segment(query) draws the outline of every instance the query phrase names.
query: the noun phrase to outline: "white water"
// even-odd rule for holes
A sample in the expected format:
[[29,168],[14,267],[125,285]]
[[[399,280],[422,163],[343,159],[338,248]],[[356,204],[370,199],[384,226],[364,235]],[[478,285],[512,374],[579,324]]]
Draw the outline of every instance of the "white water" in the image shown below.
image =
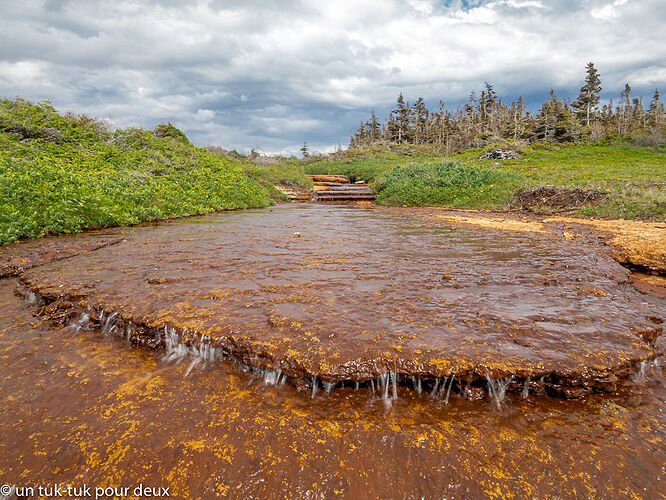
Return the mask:
[[24,299],[27,305],[37,305],[42,303],[42,300],[40,296],[32,291],[28,290],[24,297]]
[[118,330],[118,326],[116,323],[116,319],[118,315],[115,311],[114,313],[110,314],[106,320],[102,322],[102,333],[105,335],[109,335],[114,333]]
[[499,410],[505,398],[506,391],[508,387],[513,380],[514,376],[510,376],[503,379],[491,379],[489,375],[485,375],[488,383],[488,391],[491,398],[495,403]]

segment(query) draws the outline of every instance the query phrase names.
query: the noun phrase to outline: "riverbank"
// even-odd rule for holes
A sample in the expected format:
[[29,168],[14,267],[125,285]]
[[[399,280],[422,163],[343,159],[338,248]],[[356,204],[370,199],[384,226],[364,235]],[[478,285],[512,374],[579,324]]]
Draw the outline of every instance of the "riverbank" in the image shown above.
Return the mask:
[[342,174],[369,182],[377,193],[377,204],[394,206],[442,206],[465,209],[511,210],[531,213],[618,219],[666,220],[666,147],[653,148],[616,144],[572,145],[538,143],[510,146],[515,159],[480,158],[484,152],[494,151],[494,147],[446,156],[436,154],[427,146],[379,147],[345,150],[325,156],[302,160],[307,174]]
[[21,239],[110,227],[134,225],[144,221],[159,220],[224,210],[267,206],[279,199],[287,199],[273,186],[280,183],[312,186],[300,167],[275,169],[271,167],[259,167],[248,161],[220,155],[192,145],[185,135],[171,124],[161,124],[151,131],[133,128],[109,131],[103,122],[81,115],[61,115],[47,103],[33,104],[27,101],[2,99],[0,103],[0,245]]

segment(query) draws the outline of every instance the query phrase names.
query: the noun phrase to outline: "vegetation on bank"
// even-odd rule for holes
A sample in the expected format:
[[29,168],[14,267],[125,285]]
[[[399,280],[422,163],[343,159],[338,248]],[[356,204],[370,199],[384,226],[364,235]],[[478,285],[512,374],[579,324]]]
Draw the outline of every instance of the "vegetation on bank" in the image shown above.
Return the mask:
[[[221,210],[265,206],[286,197],[279,188],[299,192],[311,190],[311,183],[305,174],[347,174],[353,181],[366,180],[377,191],[377,203],[392,205],[431,205],[502,210],[524,208],[525,192],[543,186],[555,186],[561,202],[561,190],[575,190],[576,198],[591,202],[551,207],[547,203],[526,208],[538,212],[563,211],[579,215],[613,218],[666,220],[666,146],[633,146],[621,141],[590,144],[562,144],[549,142],[497,141],[482,148],[445,156],[439,148],[431,144],[386,143],[348,148],[325,156],[309,156],[301,160],[240,154],[213,147],[205,149],[193,146],[183,132],[170,124],[159,124],[152,132],[134,128],[110,131],[103,122],[84,116],[62,115],[47,103],[34,104],[21,99],[0,101],[0,245],[19,239],[138,223],[144,221],[206,213]],[[521,157],[509,160],[479,159],[482,152],[498,147],[515,150]]]
[[396,205],[445,206],[459,208],[481,205],[490,205],[498,203],[511,196],[512,190],[521,184],[522,176],[480,166],[464,165],[451,162],[429,164],[421,163],[399,166],[386,173],[376,185],[378,193],[376,200],[378,204]]
[[193,146],[184,134],[171,124],[160,124],[152,132],[134,128],[110,132],[103,123],[85,116],[61,115],[47,103],[33,104],[27,101],[2,99],[0,103],[0,243],[5,244],[16,240],[53,234],[78,232],[87,229],[136,224],[142,221],[184,216],[222,210],[266,206],[273,202],[267,189],[245,172],[243,162],[218,155]]
[[[431,146],[390,145],[348,149],[325,157],[303,159],[308,174],[322,173],[345,174],[356,180],[363,180],[371,184],[377,193],[377,203],[391,205],[430,205],[501,210],[516,208],[514,201],[519,192],[541,186],[553,186],[564,189],[583,189],[602,194],[594,203],[550,209],[547,205],[534,210],[545,213],[559,211],[585,216],[632,219],[637,218],[659,220],[666,220],[666,147],[643,147],[624,144],[563,144],[541,143],[530,144],[500,143],[501,147],[516,150],[520,157],[512,160],[479,159],[484,149],[477,149],[446,157],[433,151]],[[493,150],[498,144],[489,146],[484,150]]]

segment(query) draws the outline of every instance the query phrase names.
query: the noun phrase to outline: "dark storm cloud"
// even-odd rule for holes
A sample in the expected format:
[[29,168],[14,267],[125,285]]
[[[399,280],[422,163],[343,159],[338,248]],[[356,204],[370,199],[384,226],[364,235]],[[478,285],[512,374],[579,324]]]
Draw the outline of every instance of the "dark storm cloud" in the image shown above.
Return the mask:
[[0,21],[0,95],[38,100],[50,97],[58,109],[78,111],[109,119],[116,126],[138,125],[151,129],[158,121],[170,121],[185,130],[196,143],[294,153],[305,139],[317,149],[329,149],[342,142],[373,107],[380,116],[389,110],[401,90],[410,101],[422,95],[432,108],[442,99],[452,108],[488,80],[507,102],[522,94],[536,106],[553,87],[562,97],[575,97],[583,77],[585,63],[594,60],[602,76],[605,98],[617,95],[627,81],[646,98],[666,81],[666,52],[661,31],[666,15],[663,1],[534,0],[455,1],[405,0],[319,2],[314,0],[274,2],[220,1],[120,1],[112,2],[68,1],[1,2],[3,16]]

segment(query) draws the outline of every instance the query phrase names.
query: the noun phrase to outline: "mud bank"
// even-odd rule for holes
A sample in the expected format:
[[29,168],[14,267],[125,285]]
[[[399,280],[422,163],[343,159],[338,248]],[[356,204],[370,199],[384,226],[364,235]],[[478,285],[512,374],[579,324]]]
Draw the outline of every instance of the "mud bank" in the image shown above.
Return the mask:
[[556,232],[548,222],[512,220],[519,226],[529,223],[530,230],[495,228],[489,218],[432,211],[302,205],[206,216],[123,230],[124,241],[22,273],[20,292],[44,301],[39,311],[55,322],[85,329],[99,326],[136,344],[209,359],[223,357],[279,383],[286,376],[296,387],[314,393],[357,384],[393,397],[399,385],[448,397],[452,393],[468,399],[494,397],[506,391],[576,397],[596,391],[615,391],[620,383],[658,355],[657,340],[662,332],[664,302],[641,294],[631,284],[629,271],[617,264],[595,232],[569,233],[566,223]]

